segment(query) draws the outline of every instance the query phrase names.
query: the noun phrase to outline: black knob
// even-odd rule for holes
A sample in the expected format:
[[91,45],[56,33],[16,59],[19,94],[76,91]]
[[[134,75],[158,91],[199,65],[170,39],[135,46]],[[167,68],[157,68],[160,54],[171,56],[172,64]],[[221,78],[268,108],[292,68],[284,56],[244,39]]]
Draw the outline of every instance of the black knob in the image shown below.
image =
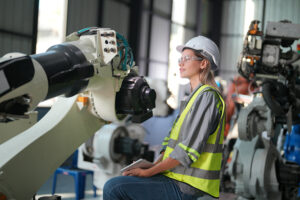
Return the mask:
[[155,106],[156,93],[155,90],[152,89],[147,86],[145,86],[142,90],[142,95],[141,99],[142,99],[144,105],[149,109],[153,109]]

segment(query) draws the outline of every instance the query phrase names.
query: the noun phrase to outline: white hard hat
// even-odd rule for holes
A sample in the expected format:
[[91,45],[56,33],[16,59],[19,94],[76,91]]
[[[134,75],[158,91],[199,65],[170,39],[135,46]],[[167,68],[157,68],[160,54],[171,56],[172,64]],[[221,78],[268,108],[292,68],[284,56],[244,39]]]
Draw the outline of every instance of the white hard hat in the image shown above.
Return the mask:
[[211,40],[206,37],[202,36],[198,36],[191,39],[184,45],[178,45],[176,49],[180,52],[182,52],[185,48],[189,48],[195,50],[199,50],[204,57],[209,60],[211,64],[211,68],[213,71],[217,70],[219,66],[220,56],[219,50],[216,44]]

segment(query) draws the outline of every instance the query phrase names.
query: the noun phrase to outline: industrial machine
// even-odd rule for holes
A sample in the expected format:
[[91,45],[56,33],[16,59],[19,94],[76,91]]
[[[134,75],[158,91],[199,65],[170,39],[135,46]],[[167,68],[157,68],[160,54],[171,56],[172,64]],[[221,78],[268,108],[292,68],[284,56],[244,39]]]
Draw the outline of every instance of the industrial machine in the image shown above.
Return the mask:
[[162,147],[161,144],[163,140],[169,132],[176,117],[177,112],[171,112],[170,108],[166,102],[169,96],[169,93],[166,81],[157,79],[146,78],[147,81],[151,88],[155,90],[156,92],[155,108],[153,110],[153,117],[142,123],[133,123],[129,117],[119,122],[104,125],[86,142],[79,147],[78,160],[77,164],[79,168],[84,169],[91,170],[94,172],[93,185],[102,190],[104,185],[110,178],[121,175],[120,170],[127,165],[141,158],[151,161],[158,157]]
[[[125,38],[115,31],[107,28],[97,28],[91,27],[73,33],[66,38],[66,42],[51,47],[44,53],[27,56],[14,53],[5,55],[0,61],[0,178],[0,199],[31,199],[40,187],[63,162],[83,143],[104,125],[123,120],[129,114],[133,122],[140,122],[144,121],[152,116],[152,110],[155,106],[156,93],[149,86],[144,78],[138,75],[131,50]],[[56,96],[60,96],[49,112],[41,120],[36,123],[36,114],[30,112],[42,101]],[[116,149],[128,141],[124,135],[116,145]],[[113,157],[118,161],[118,156]]]
[[[299,66],[300,53],[292,49],[293,42],[299,40],[300,36],[300,25],[286,21],[276,22],[268,22],[265,34],[259,30],[259,21],[253,21],[250,26],[244,41],[243,51],[238,66],[239,73],[247,79],[256,83],[261,89],[254,94],[253,100],[248,106],[241,109],[238,120],[238,139],[234,147],[232,159],[229,165],[228,170],[232,180],[235,184],[235,193],[239,196],[238,199],[296,199],[298,186],[300,181],[300,165],[290,159],[286,159],[283,147],[283,139],[285,134],[291,133],[293,125],[299,124],[300,104],[300,75]],[[284,149],[295,149],[299,148],[300,144],[290,143],[292,145]]]

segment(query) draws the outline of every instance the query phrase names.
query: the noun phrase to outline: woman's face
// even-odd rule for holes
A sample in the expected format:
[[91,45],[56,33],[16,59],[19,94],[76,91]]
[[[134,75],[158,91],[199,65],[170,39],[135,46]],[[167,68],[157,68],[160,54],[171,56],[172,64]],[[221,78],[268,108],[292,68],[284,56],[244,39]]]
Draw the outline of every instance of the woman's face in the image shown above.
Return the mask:
[[180,75],[182,78],[186,78],[191,79],[194,77],[198,78],[202,68],[201,61],[195,54],[193,50],[189,49],[186,49],[182,52],[181,57],[179,64],[180,69]]

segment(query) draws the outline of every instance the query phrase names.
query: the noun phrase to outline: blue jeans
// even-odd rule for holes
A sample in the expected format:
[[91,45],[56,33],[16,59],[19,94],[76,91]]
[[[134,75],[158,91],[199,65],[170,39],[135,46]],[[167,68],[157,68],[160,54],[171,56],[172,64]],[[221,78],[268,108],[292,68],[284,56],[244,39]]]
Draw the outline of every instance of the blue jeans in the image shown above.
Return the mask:
[[115,177],[106,182],[103,189],[103,199],[106,200],[178,200],[196,200],[198,197],[186,194],[181,192],[177,184],[171,179],[162,175],[157,175],[155,176],[146,178],[133,176],[123,176]]

